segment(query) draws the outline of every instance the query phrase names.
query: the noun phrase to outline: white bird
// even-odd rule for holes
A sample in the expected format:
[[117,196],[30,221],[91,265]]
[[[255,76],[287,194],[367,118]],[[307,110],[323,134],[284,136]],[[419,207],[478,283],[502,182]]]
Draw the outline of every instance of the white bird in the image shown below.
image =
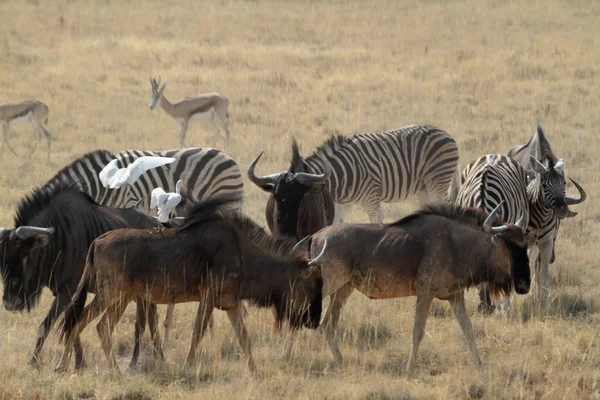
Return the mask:
[[[163,188],[158,188],[154,189],[152,193],[151,204],[151,209],[154,203],[158,208],[157,216],[159,221],[164,223],[169,220],[169,216],[174,210],[181,201],[182,197],[180,193],[181,188],[183,185],[183,181],[179,179],[176,185],[176,192],[164,192]],[[156,197],[154,196],[156,193]]]
[[99,174],[99,177],[103,185],[111,189],[117,189],[126,184],[133,185],[140,176],[149,170],[158,167],[174,162],[177,158],[165,157],[142,156],[138,158],[132,163],[125,168],[117,168],[118,159],[114,159],[107,164]]

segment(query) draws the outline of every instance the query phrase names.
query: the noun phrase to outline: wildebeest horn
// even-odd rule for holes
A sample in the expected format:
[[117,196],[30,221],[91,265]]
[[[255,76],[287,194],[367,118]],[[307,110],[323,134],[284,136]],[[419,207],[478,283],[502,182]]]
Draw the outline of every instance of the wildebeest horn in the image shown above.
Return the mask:
[[311,260],[309,260],[308,265],[309,266],[313,266],[321,263],[325,257],[327,245],[327,239],[324,240],[323,248],[320,254],[315,258]]
[[492,224],[495,218],[499,212],[501,207],[504,202],[504,200],[502,200],[494,210],[490,213],[486,219],[483,224],[483,228],[485,232],[490,232],[499,233],[509,228],[507,226],[493,227],[492,228]]
[[331,174],[331,168],[330,164],[326,162],[324,165],[324,170],[323,174],[299,173],[295,174],[295,178],[302,184],[306,186],[311,186],[315,184],[324,182]]
[[586,200],[586,193],[582,187],[575,181],[573,179],[569,178],[574,185],[575,185],[578,190],[580,194],[580,198],[579,199],[575,199],[570,197],[565,197],[565,201],[567,205],[574,205],[579,204]]
[[14,235],[18,237],[19,239],[24,240],[31,238],[40,234],[54,234],[54,228],[52,227],[45,228],[32,226],[20,226],[14,231]]
[[179,227],[184,225],[186,221],[186,218],[184,217],[172,217],[169,222],[173,225]]
[[294,246],[292,250],[295,251],[299,249],[311,236],[312,235],[308,235],[301,240]]
[[527,208],[524,208],[522,212],[522,214],[520,218],[516,223],[516,225],[520,227],[521,229],[525,230],[526,227],[528,223],[528,217],[529,217]]
[[251,163],[248,169],[247,175],[250,180],[254,183],[259,186],[267,184],[274,184],[275,182],[282,174],[280,173],[264,176],[256,176],[254,171],[255,167],[262,156],[264,152],[261,152],[257,158]]

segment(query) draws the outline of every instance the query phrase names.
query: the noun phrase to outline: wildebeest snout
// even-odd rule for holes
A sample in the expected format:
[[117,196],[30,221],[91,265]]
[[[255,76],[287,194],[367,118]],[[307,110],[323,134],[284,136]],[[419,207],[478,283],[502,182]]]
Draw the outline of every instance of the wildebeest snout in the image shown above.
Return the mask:
[[525,280],[518,280],[520,281],[516,282],[515,290],[517,294],[526,294],[529,292],[530,288],[530,282],[529,282]]
[[21,297],[17,296],[9,300],[5,299],[4,297],[3,302],[4,308],[8,311],[19,311],[23,310],[25,306],[25,302]]

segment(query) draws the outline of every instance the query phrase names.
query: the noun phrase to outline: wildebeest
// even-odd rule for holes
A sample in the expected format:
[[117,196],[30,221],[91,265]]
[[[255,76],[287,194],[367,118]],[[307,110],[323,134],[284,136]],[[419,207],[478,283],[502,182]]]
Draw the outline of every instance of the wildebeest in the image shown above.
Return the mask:
[[[74,298],[73,304],[66,313],[62,331],[66,349],[56,370],[65,371],[74,340],[90,321],[105,312],[97,326],[102,345],[112,370],[119,371],[112,349],[112,331],[128,303],[137,296],[157,304],[165,304],[195,301],[200,301],[190,348],[186,361],[187,365],[193,365],[197,345],[203,335],[214,308],[226,310],[242,348],[247,357],[250,370],[255,371],[249,340],[240,312],[241,300],[248,300],[262,307],[275,307],[279,321],[287,320],[294,329],[302,326],[317,328],[321,315],[322,279],[312,272],[312,266],[321,260],[325,252],[325,244],[321,254],[310,261],[306,252],[295,252],[289,240],[273,238],[251,220],[234,211],[218,211],[220,201],[214,200],[197,205],[181,227],[158,231],[126,229],[113,231],[96,239],[90,247],[84,273]],[[97,293],[92,302],[84,308],[87,293],[90,289]]]
[[[60,184],[55,186],[33,189],[31,195],[23,198],[18,206],[14,220],[14,229],[1,229],[0,234],[0,259],[2,263],[0,268],[4,284],[3,303],[5,308],[10,311],[29,310],[36,306],[44,287],[51,290],[55,298],[46,317],[38,329],[38,337],[31,361],[31,365],[38,365],[40,352],[51,327],[57,317],[64,311],[76,289],[82,275],[89,246],[95,238],[110,230],[127,227],[146,228],[160,227],[158,220],[134,209],[117,209],[98,205],[90,196],[81,192],[74,184]],[[138,301],[138,320],[136,326],[136,343],[132,360],[132,366],[137,360],[140,338],[145,325],[144,318],[146,313],[142,304]],[[83,361],[83,356],[79,340],[76,337],[76,367],[81,368]],[[156,307],[152,305],[148,311],[151,319],[156,317]],[[151,328],[152,337],[158,337],[158,332]]]
[[328,251],[320,267],[323,283],[323,294],[331,296],[331,301],[322,323],[326,333],[326,337],[336,362],[341,365],[342,356],[334,335],[342,307],[355,288],[371,299],[385,299],[417,295],[412,348],[407,366],[409,373],[413,368],[418,348],[423,336],[428,312],[431,302],[435,298],[449,301],[453,311],[466,337],[475,365],[481,365],[470,320],[465,309],[464,290],[486,281],[493,295],[508,293],[514,288],[518,294],[528,293],[530,286],[530,274],[526,240],[523,229],[524,221],[528,219],[526,213],[516,225],[491,226],[497,222],[498,207],[488,217],[483,211],[447,204],[425,205],[418,211],[390,224],[385,225],[365,224],[335,224],[323,229],[297,245],[303,249],[307,245],[312,255],[320,252],[327,238]]
[[298,240],[317,231],[333,222],[335,211],[334,204],[330,193],[325,187],[325,182],[331,174],[331,170],[327,163],[322,174],[307,173],[307,164],[300,155],[295,138],[292,144],[292,159],[288,171],[266,176],[256,176],[255,168],[263,153],[258,156],[250,165],[248,171],[248,178],[255,184],[263,190],[270,193],[266,208],[265,215],[268,226],[272,233],[293,237]]

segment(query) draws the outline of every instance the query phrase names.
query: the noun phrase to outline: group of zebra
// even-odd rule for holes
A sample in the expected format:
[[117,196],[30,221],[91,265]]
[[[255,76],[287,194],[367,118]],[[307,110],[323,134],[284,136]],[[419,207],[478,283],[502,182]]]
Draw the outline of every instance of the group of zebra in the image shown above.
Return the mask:
[[[459,165],[459,150],[455,140],[446,132],[431,125],[413,125],[387,132],[332,137],[309,157],[302,160],[301,170],[294,171],[292,176],[279,173],[271,175],[272,179],[293,181],[303,175],[328,174],[320,187],[331,196],[335,209],[335,219],[330,215],[325,223],[319,223],[301,233],[298,238],[312,233],[333,221],[343,222],[347,204],[358,204],[364,207],[371,222],[381,223],[383,219],[381,203],[397,202],[415,196],[423,202],[450,201],[464,206],[481,208],[488,212],[501,204],[501,218],[508,223],[515,223],[525,210],[529,211],[528,236],[531,244],[539,248],[535,272],[537,278],[538,294],[542,310],[548,306],[550,278],[548,265],[555,261],[554,246],[561,219],[576,216],[567,206],[580,203],[585,200],[585,192],[577,183],[573,182],[580,192],[579,200],[565,196],[564,162],[555,156],[539,123],[534,134],[527,144],[513,147],[506,155],[494,154],[484,155],[468,164],[461,175]],[[183,180],[199,201],[225,195],[239,199],[240,209],[243,202],[243,178],[238,164],[222,151],[205,148],[192,148],[166,152],[128,151],[116,154],[105,151],[97,151],[85,155],[60,171],[49,183],[74,182],[100,204],[113,207],[134,207],[150,213],[150,193],[155,186],[173,191],[178,180]],[[99,182],[98,173],[111,159],[117,158],[124,168],[140,156],[160,156],[177,158],[172,165],[147,171],[134,185],[117,190],[107,189]],[[488,293],[483,286],[480,290],[480,310],[493,308]],[[277,230],[270,214],[266,215],[271,230]],[[271,192],[274,186],[265,188],[255,179],[250,180]],[[311,215],[301,215],[299,219],[311,219]],[[299,182],[307,188],[311,183]],[[309,214],[316,211],[300,210]]]

